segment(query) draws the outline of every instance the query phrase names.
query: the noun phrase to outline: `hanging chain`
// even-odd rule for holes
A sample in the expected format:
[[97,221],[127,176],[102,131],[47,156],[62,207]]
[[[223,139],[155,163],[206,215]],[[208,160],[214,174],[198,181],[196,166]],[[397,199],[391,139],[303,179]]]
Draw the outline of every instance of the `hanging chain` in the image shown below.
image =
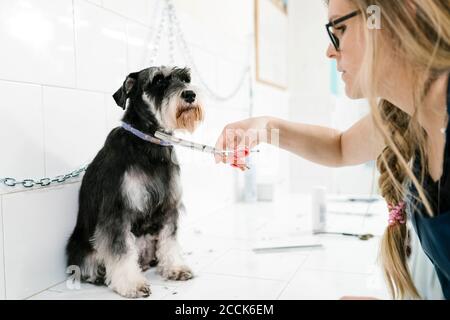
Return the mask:
[[157,27],[158,19],[158,18],[163,15],[160,13],[161,9],[161,4],[162,0],[155,0],[154,7],[154,9],[151,17],[150,20],[152,24],[149,28],[149,30],[146,38],[144,44],[148,50],[144,50],[143,53],[141,61],[144,63],[148,61],[149,57],[148,56],[149,52],[158,51],[158,47],[155,51],[155,47],[150,45],[155,42],[155,38],[157,33],[157,30],[159,30],[161,26],[159,24]]
[[183,55],[187,63],[198,77],[200,83],[207,93],[213,100],[220,101],[228,101],[237,95],[243,86],[250,71],[251,70],[249,66],[245,67],[240,75],[238,83],[229,94],[225,95],[217,94],[207,83],[202,76],[196,64],[183,32],[172,0],[165,0],[165,1],[161,14],[160,22],[158,26],[155,30],[152,49],[151,49],[149,61],[150,65],[154,65],[159,53],[160,48],[163,35],[167,28],[167,36],[169,48],[169,63],[173,65],[175,62],[175,40],[178,40]]
[[162,10],[160,21],[159,25],[158,26],[155,30],[152,49],[150,54],[150,58],[149,61],[150,65],[154,65],[155,61],[158,56],[160,45],[161,45],[162,35],[164,31],[166,22],[167,12],[167,8],[165,5]]
[[172,19],[173,16],[170,11],[171,10],[170,5],[169,3],[167,6],[167,12],[166,12],[168,20],[168,33],[169,53],[169,63],[172,65],[176,64],[175,63],[175,40],[174,27],[174,23]]
[[[186,40],[172,0],[165,0],[166,4],[166,8],[165,12],[168,16],[169,25],[169,50],[173,50],[170,54],[173,56],[173,52],[175,49],[174,43],[170,43],[175,37],[179,42],[181,46],[181,50],[185,58],[187,63],[193,70],[197,76],[201,84],[211,98],[217,101],[228,101],[238,94],[245,82],[247,77],[250,73],[250,67],[248,66],[244,68],[240,76],[237,84],[229,94],[225,95],[217,94],[207,83],[202,77],[199,69],[196,64],[188,44]],[[170,33],[175,31],[175,35]]]
[[13,178],[4,178],[0,179],[0,184],[4,184],[5,186],[12,187],[21,186],[25,188],[31,188],[37,186],[46,187],[50,185],[55,183],[60,184],[65,182],[68,180],[75,178],[79,176],[87,170],[88,165],[86,165],[69,173],[64,175],[60,175],[53,178],[44,178],[37,180],[31,179],[17,180]]

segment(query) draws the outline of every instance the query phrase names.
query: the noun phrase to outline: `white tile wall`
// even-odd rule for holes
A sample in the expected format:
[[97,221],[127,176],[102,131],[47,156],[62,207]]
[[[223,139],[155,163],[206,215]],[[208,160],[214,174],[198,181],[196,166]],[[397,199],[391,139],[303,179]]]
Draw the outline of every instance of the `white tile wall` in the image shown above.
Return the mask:
[[155,9],[157,9],[157,0],[133,0],[129,1],[117,0],[102,0],[103,4],[103,7],[114,11],[132,20],[137,21],[143,24],[152,25],[151,17],[153,19],[153,13]]
[[102,6],[102,0],[85,0],[99,6]]
[[192,53],[195,58],[198,69],[198,74],[193,73],[192,78],[192,82],[196,84],[200,85],[199,76],[208,84],[208,87],[218,93],[218,84],[217,63],[218,59],[209,51],[197,46],[198,45],[192,45],[191,48]]
[[[240,82],[244,73],[243,68],[239,69],[235,69],[235,63],[228,60],[220,60],[217,65],[218,75],[217,83],[218,91],[222,96],[226,96],[231,94],[236,88],[236,84]],[[245,110],[248,110],[250,106],[250,89],[249,78],[250,74],[246,73],[241,87],[235,96],[229,101],[223,102],[218,104],[220,108],[226,108],[228,109],[237,108]]]
[[[336,99],[330,92],[331,74],[331,60],[326,57],[326,51],[330,42],[323,25],[327,19],[327,11],[321,1],[312,2],[305,6],[299,1],[292,1],[289,5],[290,18],[289,61],[290,68],[289,79],[291,94],[290,104],[291,120],[299,122],[332,127],[343,131],[347,129],[367,113],[367,108],[362,101],[353,101],[347,98],[340,97]],[[371,192],[372,182],[372,169],[367,165],[342,169],[333,170],[304,161],[297,158],[291,158],[292,177],[291,188],[293,192],[309,192],[314,185],[321,185],[326,187],[330,192],[337,193],[367,194]],[[307,42],[309,50],[304,50]]]
[[72,4],[72,0],[62,0],[58,1],[52,0],[33,1],[25,0],[18,1],[12,0],[5,0],[0,2],[0,35],[3,45],[0,51],[0,79],[4,79],[64,86],[73,86],[75,82],[75,76]]
[[96,6],[82,0],[75,0],[74,12],[75,20],[77,71],[77,88],[108,92],[112,92],[123,82],[127,67],[127,51],[126,20],[120,16],[109,11],[104,10]]
[[4,236],[3,229],[3,224],[2,203],[2,196],[0,196],[0,299],[5,299],[6,295],[5,281],[4,266],[4,253],[3,248],[4,250],[3,240]]
[[[236,45],[244,43],[249,35],[253,33],[253,1],[249,0],[233,0],[219,3],[215,1],[201,0],[186,1],[184,0],[176,0],[175,3],[179,13],[180,19],[189,42],[197,44],[202,47],[206,47],[221,57],[243,57],[242,53],[235,50]],[[197,19],[191,19],[194,15]]]
[[43,149],[44,145],[43,128],[42,101],[41,86],[0,81],[0,95],[2,98],[0,105],[0,111],[2,122],[0,129],[0,137],[2,152],[2,156],[0,160],[0,177],[8,176],[21,178],[28,177],[40,176],[44,175],[44,153]]
[[44,87],[43,97],[45,124],[46,158],[47,175],[53,176],[63,174],[68,170],[72,170],[91,161],[102,146],[106,137],[106,129],[105,106],[104,95],[100,93],[58,88]]
[[104,97],[104,101],[106,109],[107,132],[111,131],[114,128],[120,125],[120,121],[124,114],[124,110],[120,107],[118,106],[117,105],[112,96],[112,94],[105,94]]
[[150,53],[152,52],[152,47],[149,42],[153,39],[154,31],[149,28],[138,23],[131,22],[127,22],[127,47],[128,59],[127,72],[135,72],[143,69],[148,67],[148,61],[150,57]]
[[55,188],[30,192],[16,193],[3,196],[2,207],[3,207],[4,247],[6,282],[6,299],[22,299],[58,283],[65,279],[65,257],[64,248],[76,221],[77,205],[77,192],[79,187],[79,183]]

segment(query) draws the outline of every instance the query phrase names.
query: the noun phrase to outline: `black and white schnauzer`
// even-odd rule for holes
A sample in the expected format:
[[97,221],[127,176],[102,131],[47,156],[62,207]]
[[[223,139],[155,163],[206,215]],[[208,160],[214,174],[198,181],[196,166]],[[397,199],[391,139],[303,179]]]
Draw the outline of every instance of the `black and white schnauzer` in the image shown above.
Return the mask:
[[[172,146],[162,145],[146,141],[119,126],[111,131],[104,145],[88,168],[83,178],[79,196],[79,209],[77,223],[67,245],[68,265],[80,266],[82,281],[98,284],[105,284],[122,296],[132,298],[149,296],[150,292],[149,282],[142,272],[157,264],[157,270],[164,278],[174,280],[187,280],[193,277],[193,273],[185,264],[177,239],[177,223],[180,212],[183,208],[179,180],[179,166]],[[153,136],[156,130],[168,132],[178,129],[183,129],[193,132],[203,119],[203,108],[197,96],[196,90],[190,84],[190,74],[189,69],[161,67],[153,67],[128,75],[122,87],[113,96],[117,104],[126,110],[122,121],[133,128],[149,136]]]

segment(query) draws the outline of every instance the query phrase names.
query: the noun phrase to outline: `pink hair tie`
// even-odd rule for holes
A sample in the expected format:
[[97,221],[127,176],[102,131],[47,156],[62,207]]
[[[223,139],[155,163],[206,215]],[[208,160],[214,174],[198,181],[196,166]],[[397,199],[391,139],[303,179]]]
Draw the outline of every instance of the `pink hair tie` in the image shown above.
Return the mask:
[[389,218],[388,223],[389,221],[389,226],[393,226],[397,224],[397,223],[404,224],[406,223],[406,219],[404,210],[406,206],[406,205],[403,201],[396,206],[394,206],[391,204],[388,205],[389,211]]

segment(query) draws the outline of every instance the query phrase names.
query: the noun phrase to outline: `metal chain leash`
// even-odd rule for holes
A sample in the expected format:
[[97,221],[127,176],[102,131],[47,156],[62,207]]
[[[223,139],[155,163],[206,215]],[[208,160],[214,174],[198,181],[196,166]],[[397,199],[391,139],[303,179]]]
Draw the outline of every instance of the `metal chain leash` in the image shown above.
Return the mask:
[[69,173],[64,175],[59,175],[53,178],[44,178],[37,180],[31,179],[17,180],[14,178],[4,178],[0,179],[0,184],[3,184],[8,187],[12,187],[21,186],[25,188],[31,188],[37,186],[46,187],[56,183],[59,184],[66,182],[68,180],[75,178],[79,176],[87,170],[88,165],[86,165]]

